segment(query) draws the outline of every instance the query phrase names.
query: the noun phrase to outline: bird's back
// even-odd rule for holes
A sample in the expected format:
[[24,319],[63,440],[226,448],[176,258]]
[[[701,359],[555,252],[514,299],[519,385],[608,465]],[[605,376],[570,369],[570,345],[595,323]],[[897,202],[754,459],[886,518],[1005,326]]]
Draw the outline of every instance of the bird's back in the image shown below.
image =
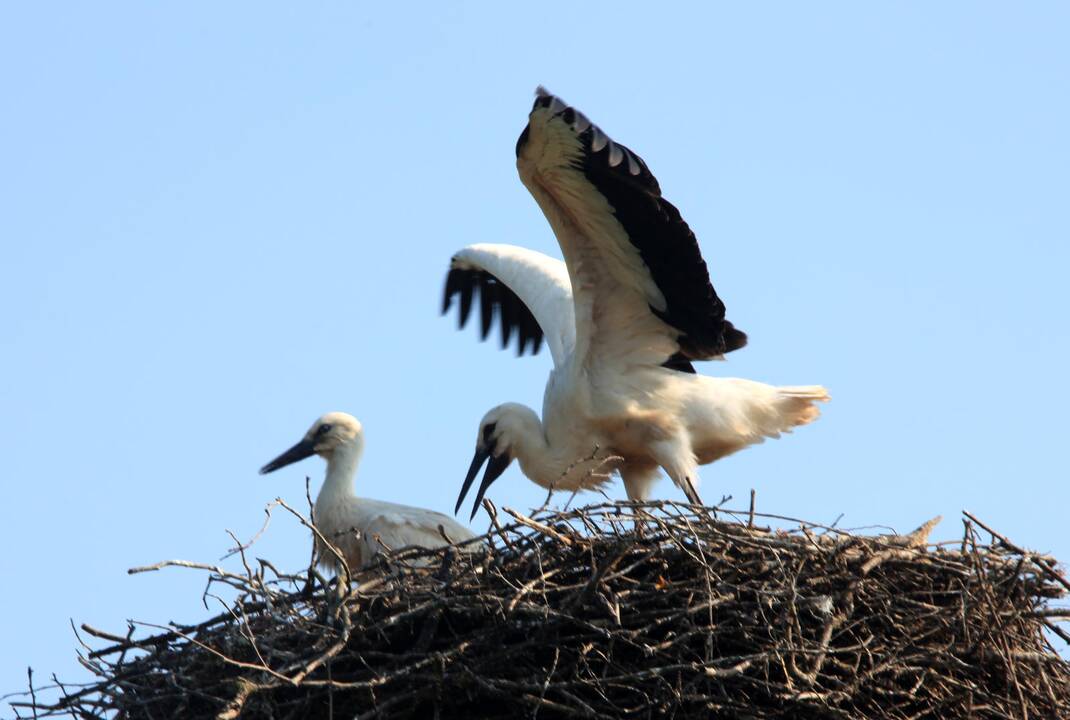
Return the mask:
[[[375,555],[387,550],[394,551],[413,546],[435,548],[470,539],[476,536],[469,529],[444,514],[421,508],[389,502],[357,497],[349,497],[340,502],[324,503],[316,502],[314,522],[320,533],[341,551],[351,569],[355,570],[370,564]],[[317,555],[321,564],[332,566],[337,563],[331,552],[317,541]]]

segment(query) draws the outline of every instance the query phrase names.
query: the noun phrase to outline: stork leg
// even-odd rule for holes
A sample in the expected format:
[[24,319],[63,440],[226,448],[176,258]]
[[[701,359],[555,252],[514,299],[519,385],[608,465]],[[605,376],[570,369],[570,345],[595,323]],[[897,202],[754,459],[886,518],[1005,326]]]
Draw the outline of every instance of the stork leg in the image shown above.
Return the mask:
[[[628,498],[631,502],[643,502],[649,497],[651,487],[658,477],[658,466],[654,464],[644,464],[630,463],[620,468],[619,472],[622,478]],[[636,517],[634,521],[635,532],[638,537],[643,535],[644,524],[639,518],[646,513],[641,509],[636,508]]]
[[684,477],[683,488],[682,488],[690,503],[694,505],[703,505],[702,501],[698,494],[690,477]]
[[651,488],[657,479],[658,473],[658,466],[654,464],[643,465],[631,463],[620,468],[620,472],[628,499],[634,502],[642,502],[649,497]]
[[697,459],[691,449],[691,444],[686,434],[682,433],[655,443],[651,447],[653,456],[655,460],[665,471],[677,486],[681,488],[690,503],[696,505],[702,505],[702,501],[697,492],[698,470]]

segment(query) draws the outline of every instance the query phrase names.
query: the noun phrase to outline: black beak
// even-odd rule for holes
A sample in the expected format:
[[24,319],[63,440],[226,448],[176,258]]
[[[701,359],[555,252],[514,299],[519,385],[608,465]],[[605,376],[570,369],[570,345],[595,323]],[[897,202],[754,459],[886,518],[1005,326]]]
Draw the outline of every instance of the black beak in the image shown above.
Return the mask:
[[460,492],[455,508],[456,515],[479,470],[489,458],[484,474],[473,505],[470,520],[474,519],[485,493],[492,483],[502,475],[512,461],[508,452],[504,452],[500,455],[494,456],[489,445],[483,448],[477,448]]
[[260,474],[267,474],[286,466],[304,459],[314,454],[315,450],[315,443],[309,439],[304,439],[281,454],[260,469]]
[[464,481],[455,506],[455,515],[458,513],[463,501],[473,482],[476,475],[480,468],[490,455],[490,450],[477,447],[476,451]]

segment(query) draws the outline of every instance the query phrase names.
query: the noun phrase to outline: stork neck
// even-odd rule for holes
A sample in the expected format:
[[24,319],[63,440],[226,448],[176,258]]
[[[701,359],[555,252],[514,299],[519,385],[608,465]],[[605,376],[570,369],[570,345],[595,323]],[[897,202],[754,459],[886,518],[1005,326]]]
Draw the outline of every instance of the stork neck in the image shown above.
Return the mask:
[[566,456],[563,448],[551,444],[545,435],[543,426],[540,422],[537,428],[532,428],[518,437],[512,448],[524,474],[539,485],[546,488],[553,486],[562,489],[570,489],[568,481],[564,476],[571,462]]
[[542,487],[563,491],[595,488],[605,482],[605,478],[617,468],[614,462],[607,463],[608,455],[605,451],[600,451],[589,438],[571,437],[561,442],[551,442],[541,433],[526,435],[514,445],[514,453],[525,475]]
[[348,446],[337,447],[327,461],[327,470],[324,484],[320,492],[320,496],[342,496],[355,494],[354,489],[354,479],[362,454],[362,448],[354,445]]

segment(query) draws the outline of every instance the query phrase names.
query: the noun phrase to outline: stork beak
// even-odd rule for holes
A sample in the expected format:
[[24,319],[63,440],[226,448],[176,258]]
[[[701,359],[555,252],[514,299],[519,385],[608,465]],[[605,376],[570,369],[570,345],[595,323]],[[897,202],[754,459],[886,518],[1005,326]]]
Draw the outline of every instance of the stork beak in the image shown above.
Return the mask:
[[495,457],[489,446],[482,448],[477,448],[460,492],[455,508],[456,515],[479,470],[489,458],[480,486],[477,492],[469,520],[474,519],[485,493],[492,483],[500,477],[510,464],[512,459],[507,451]]
[[473,482],[476,475],[480,468],[490,455],[490,449],[477,447],[457,500],[454,513],[458,513],[463,501]]
[[267,474],[286,466],[304,459],[314,454],[315,450],[315,443],[308,439],[303,439],[271,461],[260,469],[260,474]]

